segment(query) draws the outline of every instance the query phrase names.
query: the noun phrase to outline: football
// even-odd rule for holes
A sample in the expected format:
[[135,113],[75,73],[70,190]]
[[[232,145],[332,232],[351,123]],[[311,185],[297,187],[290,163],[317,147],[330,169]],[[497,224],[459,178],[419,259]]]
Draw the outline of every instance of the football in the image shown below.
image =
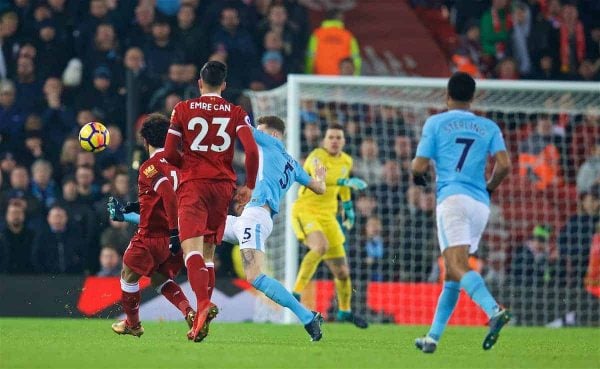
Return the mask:
[[89,152],[98,152],[102,151],[108,147],[110,141],[110,137],[109,132],[103,124],[98,122],[90,122],[81,127],[79,134],[79,142],[81,147],[85,150]]

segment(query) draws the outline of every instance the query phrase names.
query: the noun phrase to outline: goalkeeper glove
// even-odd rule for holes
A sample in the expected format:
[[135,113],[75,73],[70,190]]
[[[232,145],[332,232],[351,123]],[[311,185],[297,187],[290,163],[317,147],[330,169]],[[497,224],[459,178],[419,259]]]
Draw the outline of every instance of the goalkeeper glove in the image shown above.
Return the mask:
[[125,213],[123,206],[117,199],[113,197],[109,197],[109,199],[107,205],[107,211],[108,209],[110,219],[114,221],[123,222],[124,220],[124,211]]
[[363,190],[367,188],[368,184],[363,180],[359,178],[355,177],[350,177],[352,178],[346,178],[338,179],[337,184],[337,185],[342,186],[349,187],[354,190]]
[[344,211],[345,219],[342,224],[348,230],[352,229],[355,223],[355,214],[352,201],[350,200],[342,203]]
[[169,249],[172,255],[177,255],[181,249],[181,246],[179,238],[179,234],[178,229],[171,229],[170,232],[169,245]]
[[425,173],[420,175],[414,175],[413,173],[413,182],[416,186],[427,187],[429,180],[428,175],[429,174]]
[[127,202],[125,206],[123,208],[125,213],[135,213],[139,214],[140,212],[140,203],[138,202]]

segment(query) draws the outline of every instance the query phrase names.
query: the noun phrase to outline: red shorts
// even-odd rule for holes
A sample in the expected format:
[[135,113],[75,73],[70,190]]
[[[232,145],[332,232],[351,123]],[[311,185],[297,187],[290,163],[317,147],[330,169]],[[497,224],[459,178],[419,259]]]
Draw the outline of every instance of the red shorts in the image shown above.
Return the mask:
[[235,183],[228,181],[209,182],[200,180],[190,180],[181,184],[177,191],[178,201],[178,212],[180,240],[183,241],[190,238],[204,236],[204,243],[220,244],[223,236],[228,210],[231,201],[235,190]]
[[183,255],[181,251],[176,255],[172,255],[168,248],[169,242],[169,237],[148,237],[142,236],[136,233],[133,237],[123,257],[123,263],[137,274],[150,277],[154,272],[158,272],[171,279],[177,275],[180,270],[184,267]]

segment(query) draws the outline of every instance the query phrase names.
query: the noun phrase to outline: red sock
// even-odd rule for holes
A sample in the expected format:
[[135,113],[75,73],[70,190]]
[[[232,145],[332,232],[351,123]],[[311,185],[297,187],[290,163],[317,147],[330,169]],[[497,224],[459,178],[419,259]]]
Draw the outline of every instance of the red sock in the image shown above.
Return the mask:
[[186,258],[186,265],[188,272],[188,279],[197,299],[197,310],[200,312],[203,308],[207,307],[209,302],[208,287],[209,273],[202,256],[199,252],[191,252]]
[[209,273],[208,285],[208,289],[209,299],[212,298],[213,290],[214,292],[215,282],[215,277],[214,262],[207,262],[205,263]]
[[122,295],[121,300],[121,304],[124,311],[127,317],[126,321],[126,325],[130,327],[136,327],[139,323],[139,305],[141,298],[141,294],[139,290],[139,286],[137,282],[133,283],[129,283],[121,280]]
[[179,285],[172,280],[169,280],[163,284],[159,292],[170,302],[177,308],[181,311],[185,318],[188,311],[191,307],[189,302],[183,291],[181,289]]

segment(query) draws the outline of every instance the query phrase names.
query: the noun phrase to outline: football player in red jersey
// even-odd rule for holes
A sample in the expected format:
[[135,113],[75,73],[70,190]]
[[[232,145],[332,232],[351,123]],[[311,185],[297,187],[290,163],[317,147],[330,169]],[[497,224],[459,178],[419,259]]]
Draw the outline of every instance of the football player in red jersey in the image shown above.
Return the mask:
[[[184,314],[191,327],[195,314],[182,290],[172,279],[184,266],[178,231],[178,219],[175,190],[178,184],[178,170],[165,160],[163,147],[169,126],[168,118],[160,114],[152,114],[146,118],[140,133],[150,156],[151,157],[140,166],[138,180],[139,212],[140,213],[138,231],[133,237],[123,257],[123,268],[121,274],[121,286],[122,292],[121,303],[127,317],[125,320],[111,324],[114,333],[140,336],[145,332],[140,322],[138,313],[140,300],[139,279],[143,276],[151,277],[153,286]],[[123,220],[123,214],[119,204],[114,201],[109,201],[109,212],[114,220]]]
[[[200,73],[199,87],[201,92],[201,97],[180,102],[174,107],[171,117],[171,124],[165,147],[165,153],[168,161],[181,169],[181,181],[177,196],[181,244],[185,255],[185,262],[191,287],[197,298],[197,313],[193,327],[188,333],[188,339],[200,342],[208,333],[208,325],[218,311],[214,305],[210,303],[210,295],[214,285],[214,268],[209,268],[213,261],[215,245],[221,243],[229,205],[234,195],[236,176],[232,163],[236,136],[240,139],[245,152],[246,184],[238,190],[236,198],[242,205],[249,201],[255,184],[259,163],[258,149],[254,139],[250,120],[246,112],[240,107],[230,103],[221,97],[221,91],[225,89],[227,70],[225,64],[212,60],[203,66]],[[182,154],[178,151],[179,147],[183,150]]]

